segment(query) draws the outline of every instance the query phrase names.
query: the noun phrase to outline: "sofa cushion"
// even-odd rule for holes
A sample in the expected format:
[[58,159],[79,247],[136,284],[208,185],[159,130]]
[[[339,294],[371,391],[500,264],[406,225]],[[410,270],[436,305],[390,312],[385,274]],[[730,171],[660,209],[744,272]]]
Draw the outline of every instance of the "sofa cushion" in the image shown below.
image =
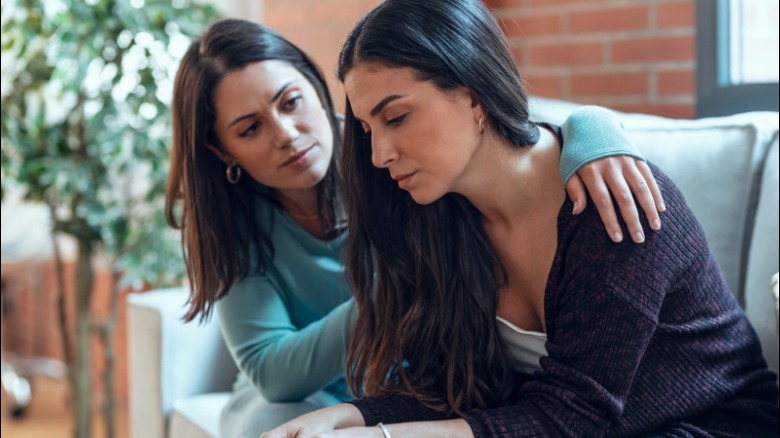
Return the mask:
[[222,410],[229,400],[231,395],[228,391],[181,398],[174,401],[170,419],[168,438],[219,438],[219,418]]

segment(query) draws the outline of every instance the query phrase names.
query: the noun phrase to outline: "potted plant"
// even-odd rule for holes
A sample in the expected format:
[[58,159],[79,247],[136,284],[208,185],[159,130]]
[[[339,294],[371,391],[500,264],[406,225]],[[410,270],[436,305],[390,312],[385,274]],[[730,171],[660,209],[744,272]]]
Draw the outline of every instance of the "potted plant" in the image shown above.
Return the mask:
[[[217,17],[214,8],[189,0],[11,0],[2,2],[2,130],[3,186],[19,185],[27,199],[48,204],[53,226],[52,233],[70,235],[78,248],[74,284],[66,287],[62,261],[56,250],[59,312],[64,358],[69,370],[77,438],[90,436],[93,395],[91,381],[90,338],[97,334],[105,346],[106,371],[104,377],[107,436],[114,436],[113,333],[118,289],[127,285],[142,287],[176,283],[184,277],[178,235],[167,228],[162,213],[164,186],[168,168],[170,128],[169,106],[176,67],[191,39]],[[92,309],[95,258],[101,254],[108,259],[115,278],[110,317],[97,321]],[[65,289],[73,290],[73,300],[64,297]]]

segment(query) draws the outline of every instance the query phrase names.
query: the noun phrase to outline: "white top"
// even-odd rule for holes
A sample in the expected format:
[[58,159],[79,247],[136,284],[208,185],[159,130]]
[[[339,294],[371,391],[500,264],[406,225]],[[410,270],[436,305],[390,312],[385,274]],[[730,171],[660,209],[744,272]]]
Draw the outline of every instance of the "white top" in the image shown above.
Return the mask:
[[514,325],[501,317],[495,316],[499,322],[498,326],[500,334],[505,344],[507,356],[510,365],[515,371],[531,374],[542,369],[538,360],[543,356],[547,356],[547,351],[545,345],[547,338],[545,333],[524,330]]

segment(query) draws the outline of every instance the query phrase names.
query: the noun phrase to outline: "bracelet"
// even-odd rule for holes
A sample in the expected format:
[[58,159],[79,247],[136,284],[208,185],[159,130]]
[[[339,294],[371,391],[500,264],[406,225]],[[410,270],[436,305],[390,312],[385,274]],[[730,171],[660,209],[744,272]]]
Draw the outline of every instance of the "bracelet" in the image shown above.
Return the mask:
[[381,422],[380,421],[377,425],[377,427],[379,427],[382,432],[384,436],[384,438],[392,438],[386,426]]

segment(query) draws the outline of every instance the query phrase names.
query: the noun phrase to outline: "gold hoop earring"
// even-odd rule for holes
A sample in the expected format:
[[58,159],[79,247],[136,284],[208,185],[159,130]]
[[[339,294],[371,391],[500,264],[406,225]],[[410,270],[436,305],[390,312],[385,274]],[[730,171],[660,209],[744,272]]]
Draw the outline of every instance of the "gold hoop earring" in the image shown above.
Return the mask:
[[238,183],[241,177],[242,173],[242,168],[236,163],[227,166],[226,171],[226,177],[228,182],[232,184]]
[[478,122],[479,128],[480,135],[484,133],[484,118],[482,117],[481,116]]

